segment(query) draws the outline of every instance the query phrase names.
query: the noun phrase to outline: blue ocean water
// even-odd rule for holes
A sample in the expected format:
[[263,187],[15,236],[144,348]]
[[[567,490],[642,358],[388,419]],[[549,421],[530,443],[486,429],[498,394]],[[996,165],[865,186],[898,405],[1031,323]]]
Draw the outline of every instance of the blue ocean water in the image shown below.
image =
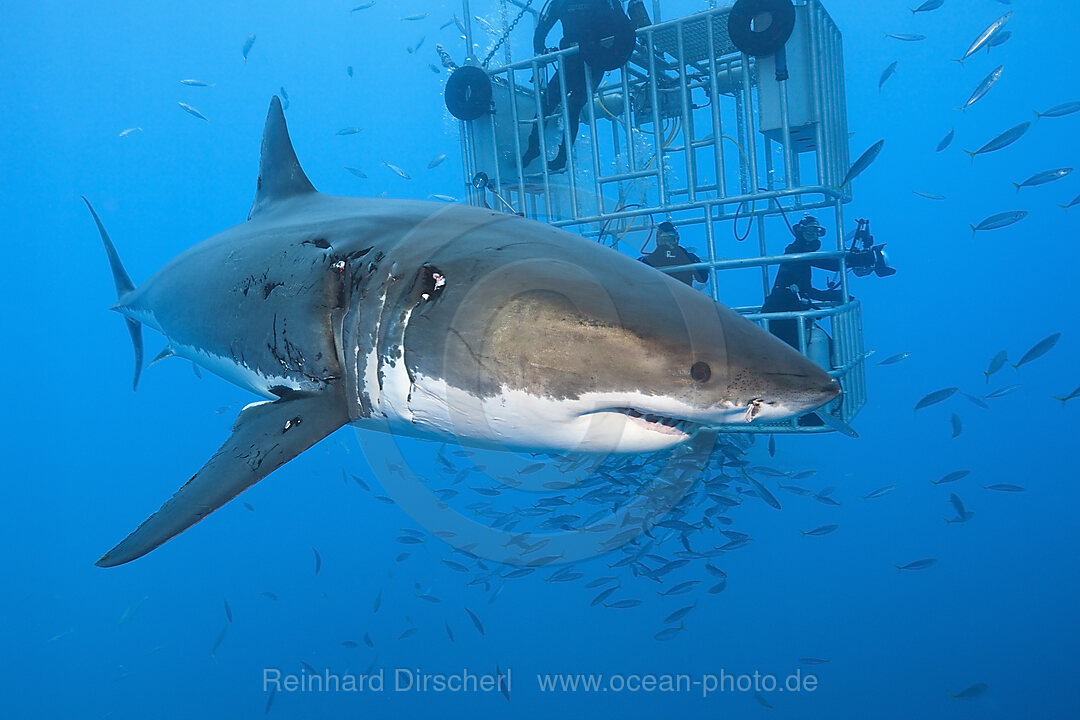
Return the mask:
[[[971,160],[965,153],[1043,109],[1080,98],[1070,63],[1080,9],[1063,1],[948,0],[940,10],[912,15],[909,3],[832,0],[825,5],[843,32],[852,155],[885,137],[883,155],[857,181],[849,216],[869,216],[900,274],[857,281],[869,349],[869,403],[855,421],[859,440],[836,435],[778,438],[775,459],[759,438],[746,459],[790,474],[817,471],[796,483],[817,492],[830,485],[837,506],[769,486],[784,506],[779,512],[749,495],[726,513],[753,541],[709,560],[728,577],[724,590],[698,559],[658,581],[610,566],[625,555],[616,551],[573,564],[583,578],[560,583],[556,564],[507,581],[507,569],[457,553],[399,505],[379,502],[397,454],[435,487],[457,488],[463,505],[491,500],[470,488],[494,486],[480,472],[453,486],[436,445],[338,432],[168,545],[123,568],[99,569],[92,563],[161,504],[221,443],[250,394],[176,359],[152,367],[132,394],[130,350],[97,234],[80,196],[94,202],[137,283],[193,243],[245,219],[255,187],[259,140],[268,99],[286,88],[292,142],[316,187],[334,194],[419,198],[463,194],[457,125],[443,109],[434,43],[453,44],[455,3],[380,2],[353,14],[349,3],[41,3],[11,7],[2,33],[0,91],[7,138],[0,148],[9,282],[3,321],[9,400],[4,422],[6,587],[1,600],[3,717],[530,717],[645,717],[1073,717],[1080,711],[1078,595],[1075,442],[1079,406],[1054,400],[1077,387],[1076,299],[1068,271],[1079,262],[1076,212],[1060,209],[1080,192],[1077,176],[1018,192],[1012,185],[1042,170],[1075,164],[1080,115],[1039,119],[1015,146]],[[414,678],[424,674],[480,676],[510,671],[511,690],[417,691]],[[928,392],[953,385],[977,396],[1016,382],[1020,387],[983,410],[959,396],[916,413],[911,408]],[[992,20],[1011,10],[1011,40],[960,65],[952,62]],[[1002,348],[1014,362],[1037,341],[1058,331],[1062,339],[1049,354],[1017,370],[1007,366],[986,382],[981,371]],[[494,478],[529,465],[531,457],[490,453],[464,459],[442,451],[456,469],[482,462]],[[619,577],[617,597],[644,601],[623,609],[589,604],[604,587],[584,587],[602,575]],[[1014,227],[972,235],[969,226],[996,212],[1023,209],[1030,215]],[[364,691],[310,689],[311,674],[369,677]],[[1003,77],[987,96],[963,113],[953,109],[1000,63]],[[309,680],[308,690],[268,692],[274,671]],[[966,523],[947,525],[954,491],[975,515]],[[657,640],[672,612],[693,604],[670,639]],[[692,540],[699,550],[730,541],[713,530]],[[576,673],[599,679],[595,690],[565,688]],[[522,498],[505,488],[497,502],[521,505],[556,492]],[[666,17],[702,8],[703,3],[665,3]],[[669,560],[682,549],[676,537],[654,551]],[[930,482],[961,468],[971,474],[941,487]],[[900,571],[895,566],[936,557],[928,569]],[[933,148],[951,128],[957,140],[942,154]],[[985,490],[1001,482],[1025,487],[1023,494]],[[799,533],[829,523],[840,527],[824,537]],[[882,36],[885,32],[926,34],[913,43]],[[912,356],[887,367],[874,362],[902,351]],[[879,90],[880,73],[895,60],[897,73]],[[669,597],[658,593],[693,580],[688,592]],[[889,484],[897,489],[874,500],[862,496]],[[183,113],[178,101],[198,109],[210,122]],[[382,161],[407,169],[413,180],[396,176]],[[912,190],[946,195],[945,201],[927,201]],[[548,467],[537,476],[556,483],[562,476]],[[949,697],[982,683],[974,698]],[[148,357],[160,347],[147,332]],[[246,62],[240,48],[255,33]],[[214,86],[181,86],[188,77]],[[964,429],[952,438],[954,412]]]

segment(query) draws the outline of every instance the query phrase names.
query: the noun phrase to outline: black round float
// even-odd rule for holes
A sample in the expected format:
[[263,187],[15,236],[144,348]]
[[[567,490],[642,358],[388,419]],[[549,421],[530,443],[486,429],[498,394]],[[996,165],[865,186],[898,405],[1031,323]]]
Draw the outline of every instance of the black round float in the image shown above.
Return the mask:
[[462,120],[471,121],[491,112],[492,93],[490,80],[487,74],[482,68],[475,66],[463,66],[453,71],[447,81],[444,96],[445,105],[453,116]]
[[791,0],[738,0],[728,15],[728,31],[730,39],[737,49],[751,56],[767,56],[775,53],[783,47],[792,34],[795,23],[795,9]]

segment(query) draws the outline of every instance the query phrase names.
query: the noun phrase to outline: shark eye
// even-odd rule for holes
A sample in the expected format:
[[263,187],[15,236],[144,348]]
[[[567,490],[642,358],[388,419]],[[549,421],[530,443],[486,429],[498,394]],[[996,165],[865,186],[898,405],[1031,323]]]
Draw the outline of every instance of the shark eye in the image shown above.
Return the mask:
[[695,381],[701,383],[708,381],[711,376],[711,368],[706,362],[698,361],[691,366],[690,373],[691,378]]
[[436,268],[426,264],[421,271],[421,275],[419,279],[419,287],[421,296],[424,301],[428,301],[432,299],[434,295],[442,290],[446,282],[445,276]]

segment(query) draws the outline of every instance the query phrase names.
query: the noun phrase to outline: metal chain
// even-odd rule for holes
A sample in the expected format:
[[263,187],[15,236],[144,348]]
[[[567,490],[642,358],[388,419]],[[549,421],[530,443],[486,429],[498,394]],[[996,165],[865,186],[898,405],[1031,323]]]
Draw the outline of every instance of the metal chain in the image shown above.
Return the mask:
[[482,67],[486,68],[491,60],[499,49],[509,37],[513,30],[529,9],[534,0],[528,0],[514,19],[509,25],[502,36],[491,49],[485,58],[482,63]]

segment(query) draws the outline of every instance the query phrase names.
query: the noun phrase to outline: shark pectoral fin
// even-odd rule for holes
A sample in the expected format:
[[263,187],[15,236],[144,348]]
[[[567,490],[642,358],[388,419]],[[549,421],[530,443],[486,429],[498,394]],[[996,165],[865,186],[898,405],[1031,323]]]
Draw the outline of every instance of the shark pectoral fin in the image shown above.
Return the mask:
[[346,405],[338,392],[297,395],[272,402],[259,403],[246,407],[237,418],[232,435],[199,471],[164,505],[95,564],[101,567],[111,567],[129,562],[149,552],[201,520],[237,495],[348,422]]

